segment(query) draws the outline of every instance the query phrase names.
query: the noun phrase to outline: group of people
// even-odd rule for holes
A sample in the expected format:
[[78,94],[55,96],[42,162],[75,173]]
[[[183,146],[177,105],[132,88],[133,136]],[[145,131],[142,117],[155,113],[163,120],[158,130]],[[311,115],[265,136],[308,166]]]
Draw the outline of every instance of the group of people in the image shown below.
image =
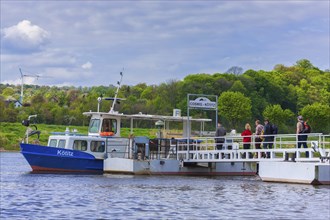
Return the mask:
[[[264,149],[272,149],[274,140],[274,134],[277,134],[277,130],[276,126],[272,125],[268,119],[264,119],[264,125],[261,124],[260,120],[255,120],[255,131],[254,140],[256,149],[261,149],[261,143],[263,148]],[[296,133],[298,138],[298,147],[299,149],[302,145],[304,148],[308,148],[306,143],[307,139],[307,135],[303,134],[304,128],[304,122],[302,116],[298,116],[297,119],[298,120]],[[225,141],[226,130],[219,122],[216,130],[215,139],[217,150],[221,150]],[[252,141],[252,130],[250,124],[246,122],[245,126],[245,130],[240,134],[243,138],[243,149],[250,149]],[[270,152],[266,152],[268,154],[262,153],[262,157],[266,158],[270,158]],[[253,155],[250,153],[248,158],[252,158]],[[310,157],[307,151],[306,152],[306,157]],[[243,157],[245,158],[246,156],[244,153]]]
[[[272,149],[273,147],[274,135],[274,130],[273,125],[269,122],[269,118],[264,120],[264,125],[261,124],[260,120],[256,120],[255,123],[255,144],[255,148],[258,149],[262,149],[260,144],[263,144],[263,149]],[[245,130],[241,133],[241,136],[243,136],[243,149],[250,149],[251,147],[251,138],[252,134],[251,127],[249,123],[248,122],[245,126]],[[270,158],[270,152],[267,152],[267,154],[262,153],[262,157],[265,157]],[[252,158],[252,155],[250,154],[249,158]]]

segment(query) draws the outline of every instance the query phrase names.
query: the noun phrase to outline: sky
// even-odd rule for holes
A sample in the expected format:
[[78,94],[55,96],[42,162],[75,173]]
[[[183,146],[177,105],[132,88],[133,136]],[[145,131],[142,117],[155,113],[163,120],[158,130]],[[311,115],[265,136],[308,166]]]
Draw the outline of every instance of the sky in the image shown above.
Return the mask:
[[110,1],[102,0],[87,1],[41,0],[37,1],[1,0],[1,53],[0,80],[2,84],[21,84],[20,68],[24,76],[24,84],[67,86],[86,86],[115,85],[120,78],[119,73],[124,72],[123,85],[133,85],[144,83],[151,85],[157,85],[175,80],[181,80],[189,74],[205,73],[210,74],[226,72],[230,67],[239,66],[245,71],[249,69],[271,71],[277,63],[292,67],[299,59],[308,59],[315,66],[322,70],[330,69],[330,0],[302,0],[296,1],[275,0],[251,1],[247,0],[217,1],[208,0],[202,1],[175,0],[159,1],[155,0],[143,1]]

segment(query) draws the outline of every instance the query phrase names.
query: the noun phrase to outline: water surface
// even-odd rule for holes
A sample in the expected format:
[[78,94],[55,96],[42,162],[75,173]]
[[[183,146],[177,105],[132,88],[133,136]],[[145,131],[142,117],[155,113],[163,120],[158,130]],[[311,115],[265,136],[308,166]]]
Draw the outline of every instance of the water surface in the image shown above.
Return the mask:
[[330,219],[330,188],[326,186],[318,186],[295,184],[264,183],[257,177],[211,177],[157,176],[112,175],[108,174],[100,175],[54,174],[30,174],[31,169],[21,154],[2,152],[0,156],[0,219],[316,219]]

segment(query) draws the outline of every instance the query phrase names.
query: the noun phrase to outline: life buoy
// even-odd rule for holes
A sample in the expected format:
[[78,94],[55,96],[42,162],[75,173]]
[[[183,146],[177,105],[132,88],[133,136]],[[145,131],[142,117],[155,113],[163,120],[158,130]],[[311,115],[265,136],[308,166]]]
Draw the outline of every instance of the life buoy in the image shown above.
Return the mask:
[[100,136],[113,136],[114,134],[114,132],[102,132],[101,131]]

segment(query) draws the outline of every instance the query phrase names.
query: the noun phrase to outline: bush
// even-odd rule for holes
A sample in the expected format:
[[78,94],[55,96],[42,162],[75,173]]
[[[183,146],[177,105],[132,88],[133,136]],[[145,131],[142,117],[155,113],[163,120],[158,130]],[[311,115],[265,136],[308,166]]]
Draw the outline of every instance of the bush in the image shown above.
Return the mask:
[[0,148],[5,148],[5,145],[6,147],[9,142],[8,138],[2,134],[0,134]]

